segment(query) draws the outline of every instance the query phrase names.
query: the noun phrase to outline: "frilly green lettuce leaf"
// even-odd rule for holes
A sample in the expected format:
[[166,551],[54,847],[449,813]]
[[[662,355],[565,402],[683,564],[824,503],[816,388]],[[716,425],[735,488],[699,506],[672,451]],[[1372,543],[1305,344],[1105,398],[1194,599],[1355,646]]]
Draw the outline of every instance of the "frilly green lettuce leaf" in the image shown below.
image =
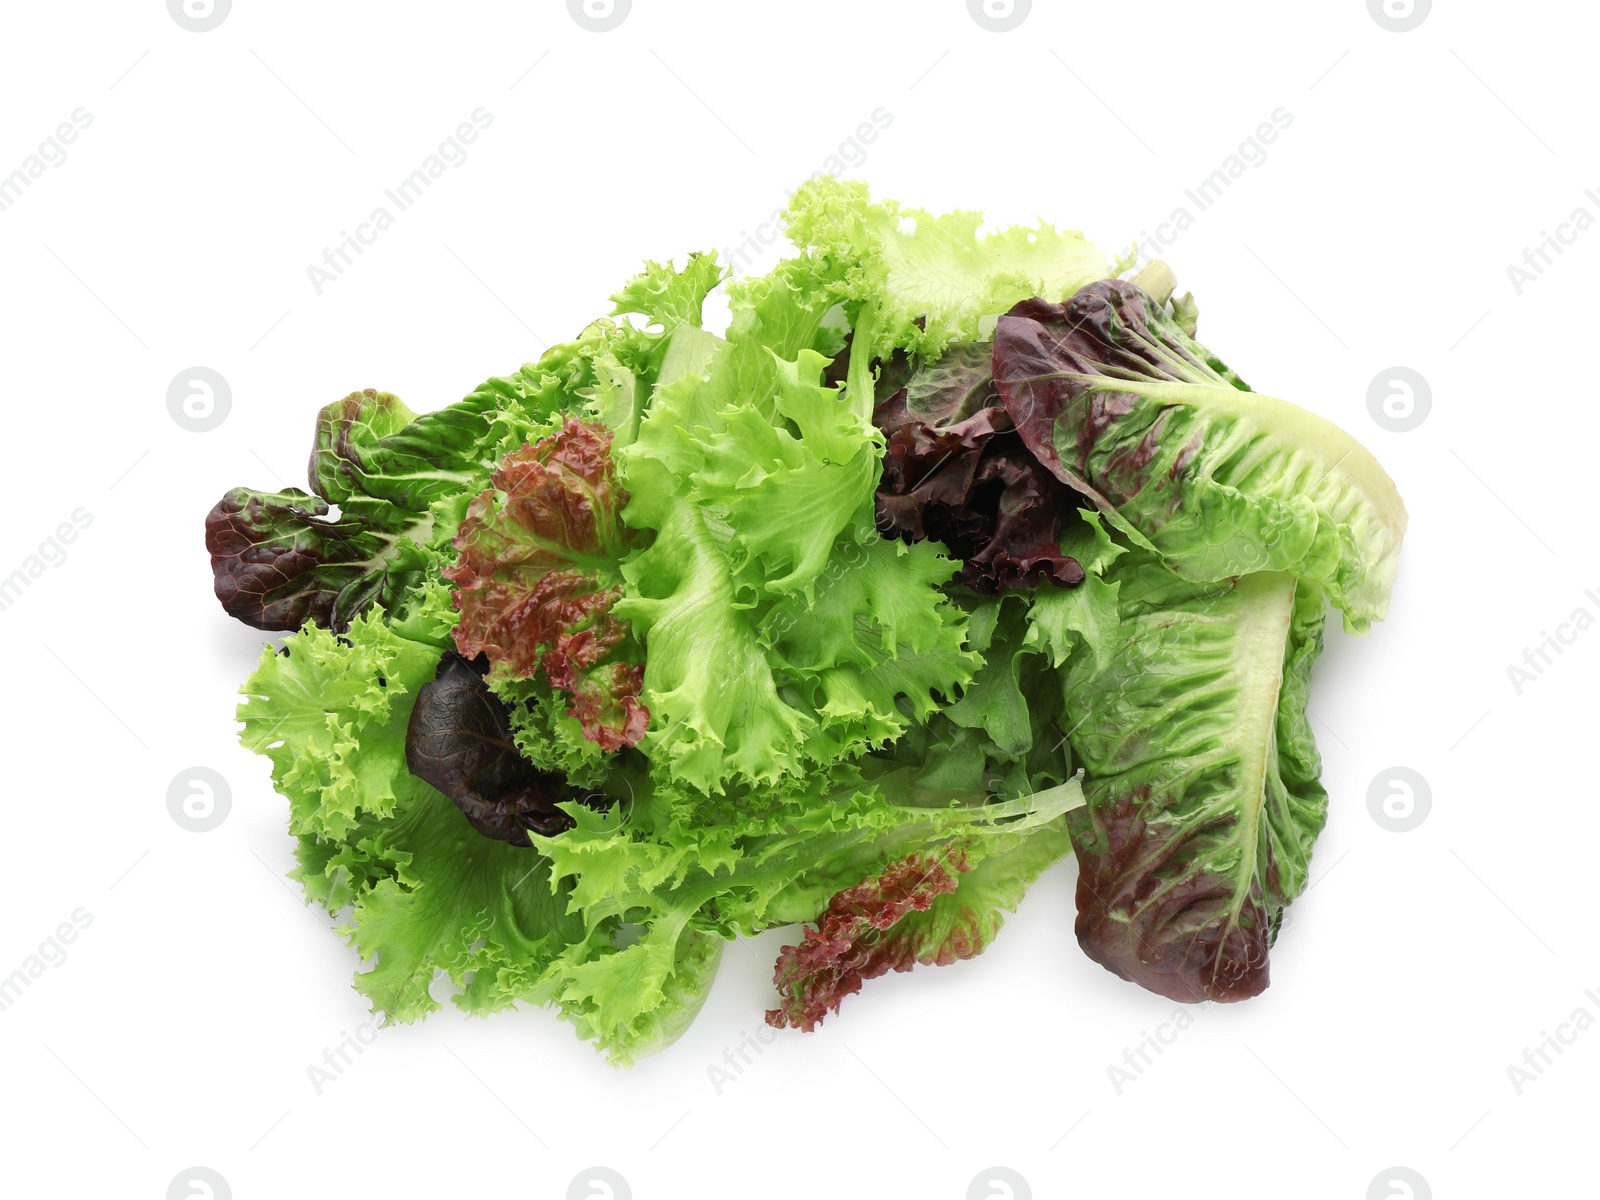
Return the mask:
[[1052,225],[1017,226],[980,236],[983,214],[962,210],[939,216],[891,201],[871,202],[865,183],[822,177],[804,184],[792,197],[785,218],[790,240],[811,258],[827,265],[834,296],[875,310],[876,328],[868,357],[883,357],[897,346],[935,359],[950,342],[986,340],[986,322],[1028,297],[1063,300],[1085,284],[1112,275],[1112,262],[1077,232],[1056,230]]
[[954,565],[933,545],[874,541],[840,543],[811,600],[793,594],[772,607],[762,630],[770,661],[775,664],[783,695],[815,716],[815,726],[807,756],[819,765],[845,760],[897,739],[914,723],[926,722],[939,706],[936,697],[950,697],[969,683],[984,660],[968,648],[962,612],[939,588],[950,576]]
[[[936,798],[913,785],[908,769],[877,763],[874,777],[843,786],[823,775],[781,800],[751,803],[719,824],[681,823],[669,798],[643,790],[629,805],[602,812],[571,805],[575,829],[534,843],[551,857],[554,879],[569,888],[573,914],[581,914],[592,934],[610,922],[626,920],[637,932],[631,941],[608,950],[575,952],[553,968],[550,987],[580,1028],[617,1054],[654,1041],[666,1015],[681,1016],[682,972],[702,970],[707,938],[727,938],[815,917],[835,893],[881,874],[893,861],[912,855],[972,863],[1012,850],[1035,835],[1054,841],[1057,858],[1067,851],[1063,814],[1083,801],[1076,782],[1037,795],[989,805],[979,796]],[[939,913],[939,920],[991,934],[999,918],[974,913]]]
[[522,755],[541,770],[560,772],[574,787],[587,791],[600,789],[614,768],[613,756],[594,741],[586,737],[580,721],[568,715],[572,698],[555,690],[545,678],[491,682],[491,687],[510,707],[513,738]]
[[706,792],[719,791],[730,777],[768,784],[802,769],[804,740],[815,723],[783,700],[762,644],[758,612],[736,600],[733,570],[727,553],[700,506],[685,502],[666,515],[651,546],[623,565],[628,590],[614,610],[638,635],[647,649],[642,700],[653,716],[642,746],[658,770]]
[[1085,579],[1074,588],[1040,588],[1032,594],[1028,617],[1030,624],[1024,642],[1048,655],[1052,668],[1060,668],[1076,647],[1089,654],[1097,667],[1104,666],[1113,650],[1118,630],[1118,584],[1106,578],[1106,571],[1127,548],[1114,541],[1102,526],[1100,515],[1092,510],[1079,510],[1080,521],[1067,524],[1061,543],[1062,551],[1077,561],[1085,570]]
[[655,540],[623,563],[626,593],[614,608],[646,647],[643,701],[653,718],[642,746],[662,779],[719,794],[731,783],[770,787],[882,744],[904,731],[907,711],[925,716],[936,694],[951,695],[968,681],[976,661],[961,650],[962,613],[945,602],[938,585],[956,569],[931,548],[906,556],[881,544],[871,519],[881,440],[862,412],[820,381],[826,360],[803,345],[786,361],[782,350],[815,338],[826,300],[786,279],[751,305],[743,298],[727,342],[699,340],[662,376],[635,441],[618,452],[622,480],[632,497],[622,516],[631,527],[653,531]]
[[270,758],[274,787],[290,801],[290,832],[343,839],[363,813],[380,819],[392,813],[402,786],[410,779],[405,760],[406,726],[417,687],[431,679],[439,658],[437,647],[397,636],[373,608],[356,619],[343,637],[310,624],[282,648],[266,647],[256,671],[241,690],[248,697],[239,708],[242,745]]
[[702,325],[704,303],[707,296],[725,277],[725,269],[719,264],[715,252],[690,254],[682,271],[670,263],[647,262],[645,270],[612,297],[615,307],[613,315],[637,314],[645,317],[649,325],[668,333],[684,322],[697,328]]
[[[774,360],[774,391],[768,416],[749,403],[703,414],[674,405],[683,393],[671,391],[651,413],[646,438],[672,437],[692,442],[699,451],[684,488],[688,500],[721,513],[733,536],[729,545],[742,587],[780,594],[798,589],[810,593],[840,534],[854,522],[864,521],[863,499],[872,496],[882,439],[876,430],[844,403],[838,390],[820,385],[826,358],[804,349],[795,363]],[[637,451],[646,452],[643,438]]]
[[644,698],[654,717],[642,746],[665,776],[706,792],[720,792],[729,780],[767,786],[833,764],[894,739],[936,707],[935,696],[952,696],[969,681],[980,660],[964,649],[964,613],[944,599],[936,584],[954,568],[934,547],[897,548],[892,542],[840,540],[809,605],[801,595],[751,605],[739,601],[731,562],[701,509],[685,504],[658,533],[654,545],[624,566],[630,590],[615,610],[639,631],[647,647]]
[[722,955],[725,940],[692,927],[654,926],[641,937],[620,950],[606,939],[577,944],[555,962],[542,987],[583,1039],[591,1042],[617,1066],[627,1066],[664,1048],[682,1035],[704,1004]]
[[635,1004],[629,991],[614,997],[604,989],[620,921],[569,913],[570,889],[553,878],[546,856],[481,836],[451,800],[413,775],[404,766],[406,728],[417,693],[433,676],[439,649],[398,636],[375,609],[356,620],[343,638],[309,624],[279,651],[269,650],[244,690],[242,741],[272,758],[275,784],[291,801],[291,830],[298,838],[296,877],[311,901],[347,917],[340,929],[370,968],[356,975],[355,985],[389,1021],[414,1021],[440,1007],[431,990],[441,972],[458,988],[452,1002],[467,1013],[484,1014],[522,1001],[557,1005],[579,1030],[623,1062],[658,1049],[685,1027],[709,985],[721,939],[692,936],[656,987],[650,1012],[602,1037],[576,978],[589,979],[610,1006]]

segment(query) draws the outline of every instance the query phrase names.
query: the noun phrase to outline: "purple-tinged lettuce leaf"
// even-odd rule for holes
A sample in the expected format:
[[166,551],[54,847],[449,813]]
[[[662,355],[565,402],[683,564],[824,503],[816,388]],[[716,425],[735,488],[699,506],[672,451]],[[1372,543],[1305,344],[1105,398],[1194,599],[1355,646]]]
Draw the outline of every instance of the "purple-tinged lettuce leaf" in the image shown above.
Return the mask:
[[307,621],[341,631],[372,605],[401,616],[437,577],[438,562],[432,549],[441,542],[437,508],[488,474],[476,457],[490,428],[489,414],[501,398],[487,387],[452,407],[417,418],[394,396],[368,389],[326,406],[318,416],[316,441],[309,465],[311,495],[296,488],[273,494],[238,488],[227,493],[206,518],[206,541],[212,564],[215,593],[227,612],[245,623],[264,630],[296,630]]
[[905,386],[877,405],[873,420],[886,436],[887,446],[875,503],[879,532],[912,541],[931,537],[964,561],[960,581],[981,594],[1036,588],[1045,583],[1071,588],[1084,580],[1083,568],[1061,550],[1061,531],[1076,505],[1075,495],[1036,459],[1019,438],[994,386],[989,344],[953,346],[939,361],[917,365]]
[[[793,1026],[809,1032],[847,996],[859,992],[863,982],[889,972],[910,970],[920,959],[912,938],[892,933],[911,913],[927,913],[936,899],[956,891],[956,875],[967,866],[960,856],[911,854],[891,864],[881,875],[835,894],[814,926],[805,929],[801,943],[781,949],[773,979],[783,1005],[767,1013],[767,1023],[779,1028]],[[962,943],[949,947],[950,958],[969,957]]]
[[1197,582],[1219,581],[1252,572],[1285,571],[1321,582],[1353,633],[1385,616],[1407,516],[1392,482],[1368,451],[1332,423],[1286,402],[1252,392],[1218,358],[1187,335],[1174,315],[1131,282],[1106,280],[1087,285],[1064,304],[1027,299],[1000,318],[995,336],[994,375],[1007,410],[1030,450],[1062,480],[1092,499],[1113,525],[1138,543],[1153,547],[1180,575]]
[[206,517],[206,542],[212,565],[215,594],[225,610],[236,619],[261,630],[295,630],[308,621],[341,631],[371,606],[398,607],[398,600],[427,581],[434,563],[422,545],[431,529],[431,517],[388,507],[382,512],[366,512],[361,519],[331,516],[327,501],[296,489],[271,494],[237,487],[226,494]]
[[1080,866],[1077,931],[1083,950],[1109,970],[1171,999],[1233,1001],[1256,995],[1268,985],[1268,950],[1286,905],[1306,887],[1312,844],[1326,817],[1326,793],[1318,782],[1320,761],[1306,715],[1311,663],[1320,649],[1326,598],[1318,584],[1281,573],[1252,574],[1236,581],[1201,586],[1178,579],[1156,557],[1135,549],[1110,567],[1106,576],[1118,587],[1122,622],[1107,656],[1073,655],[1064,670],[1074,756],[1085,769],[1088,806],[1068,818]]

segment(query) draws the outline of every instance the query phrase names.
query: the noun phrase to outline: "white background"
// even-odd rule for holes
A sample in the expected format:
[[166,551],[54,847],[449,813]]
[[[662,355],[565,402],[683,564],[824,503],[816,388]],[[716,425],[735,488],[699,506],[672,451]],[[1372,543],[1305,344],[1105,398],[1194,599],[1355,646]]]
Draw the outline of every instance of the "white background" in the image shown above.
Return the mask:
[[[0,37],[0,175],[9,174],[79,106],[94,122],[0,217],[6,485],[0,575],[10,574],[79,506],[94,522],[0,618],[7,651],[0,975],[9,974],[80,907],[93,922],[0,1018],[0,1193],[161,1198],[184,1167],[220,1171],[235,1197],[566,1196],[569,1180],[596,1163],[622,1172],[636,1197],[962,1197],[982,1167],[1020,1171],[1034,1195],[1363,1198],[1386,1167],[1409,1166],[1441,1197],[1590,1195],[1600,1028],[1586,1030],[1519,1096],[1506,1070],[1600,988],[1594,939],[1596,631],[1586,631],[1519,696],[1506,668],[1581,605],[1600,615],[1594,520],[1593,280],[1600,230],[1588,231],[1519,296],[1505,269],[1600,186],[1592,123],[1593,7],[1574,3],[1442,3],[1414,33],[1385,32],[1361,2],[1044,3],[1013,33],[981,30],[960,0],[809,0],[805,3],[640,1],[616,31],[587,32],[557,3],[394,4],[240,0],[214,32],[185,32],[158,1],[7,5]],[[300,485],[316,408],[366,385],[436,408],[578,331],[643,260],[736,244],[882,107],[893,122],[848,172],[908,204],[1059,221],[1117,249],[1162,221],[1279,106],[1294,123],[1164,254],[1202,303],[1201,336],[1259,389],[1294,399],[1356,432],[1396,478],[1413,518],[1390,620],[1364,640],[1331,634],[1312,697],[1332,804],[1307,893],[1273,953],[1271,990],[1247,1004],[1206,1009],[1119,1095],[1107,1068],[1172,1017],[1174,1005],[1114,979],[1075,946],[1072,863],[1042,878],[991,950],[976,961],[873,982],[815,1035],[784,1034],[718,1094],[707,1070],[759,1025],[781,932],[728,951],[708,1006],[682,1042],[628,1073],[611,1069],[549,1013],[530,1011],[388,1029],[318,1096],[306,1068],[367,1019],[350,952],[290,888],[286,805],[234,738],[233,703],[263,639],[225,617],[211,597],[201,518],[227,487]],[[480,105],[495,119],[470,152],[321,296],[305,270]],[[196,765],[223,773],[234,807],[215,832],[186,833],[166,813],[168,782]],[[168,382],[195,364],[223,373],[233,408],[219,429],[191,434],[167,415]],[[1432,413],[1411,433],[1386,432],[1368,415],[1368,384],[1397,364],[1431,383]],[[1414,832],[1390,833],[1368,814],[1368,785],[1398,764],[1431,784],[1432,811]]]

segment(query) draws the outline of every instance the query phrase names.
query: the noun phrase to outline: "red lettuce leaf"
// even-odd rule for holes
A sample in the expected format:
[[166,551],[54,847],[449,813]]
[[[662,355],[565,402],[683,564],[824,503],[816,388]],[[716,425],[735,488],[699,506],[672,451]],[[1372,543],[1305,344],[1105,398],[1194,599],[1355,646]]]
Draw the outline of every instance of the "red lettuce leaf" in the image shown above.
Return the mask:
[[987,345],[958,345],[937,362],[916,367],[905,386],[878,404],[873,419],[888,441],[876,506],[879,531],[909,541],[934,538],[963,560],[962,583],[983,594],[1035,588],[1045,581],[1064,587],[1076,586],[1085,578],[1081,565],[1060,550],[1061,524],[1079,506],[1076,496],[1035,458],[1019,439],[995,386]]
[[574,697],[569,715],[581,721],[585,736],[609,750],[637,744],[648,727],[649,712],[639,701],[643,670],[629,625],[610,611],[624,593],[617,563],[630,547],[631,535],[618,516],[629,496],[616,482],[610,451],[612,436],[600,423],[569,419],[558,433],[508,455],[491,477],[494,486],[474,498],[454,542],[461,559],[444,574],[456,585],[455,602],[462,616],[453,636],[463,656],[487,655],[493,679],[526,679],[543,667],[550,684]]
[[864,982],[892,971],[907,971],[917,964],[942,965],[978,954],[984,946],[968,936],[965,926],[958,926],[952,938],[931,947],[916,935],[922,930],[895,928],[912,912],[927,912],[938,897],[955,892],[958,873],[966,868],[965,858],[911,854],[892,863],[881,875],[835,894],[815,926],[806,928],[800,945],[782,948],[773,979],[782,999],[781,1007],[766,1012],[767,1023],[777,1028],[796,1027],[809,1033],[831,1012],[836,1013],[845,997],[859,992]]

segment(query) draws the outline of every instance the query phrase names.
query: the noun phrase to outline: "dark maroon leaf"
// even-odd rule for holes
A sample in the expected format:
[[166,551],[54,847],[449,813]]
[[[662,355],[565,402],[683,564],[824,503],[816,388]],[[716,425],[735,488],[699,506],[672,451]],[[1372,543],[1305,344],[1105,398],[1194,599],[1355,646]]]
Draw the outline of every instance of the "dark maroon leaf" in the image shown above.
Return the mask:
[[421,687],[408,725],[406,754],[409,771],[453,799],[475,829],[487,837],[520,846],[530,846],[529,830],[548,836],[570,828],[572,819],[555,805],[582,798],[560,775],[539,770],[520,753],[513,739],[508,708],[486,685],[487,663],[480,658],[475,664],[454,651],[447,651],[440,661],[435,680]]
[[987,344],[956,346],[935,363],[917,365],[902,388],[877,405],[873,420],[887,437],[883,473],[876,502],[879,531],[911,541],[929,538],[943,542],[952,554],[963,559],[962,582],[982,594],[1036,587],[1044,581],[1067,588],[1083,582],[1082,566],[1059,550],[1062,525],[1080,505],[1077,497],[1036,460],[1018,437],[995,387]]

